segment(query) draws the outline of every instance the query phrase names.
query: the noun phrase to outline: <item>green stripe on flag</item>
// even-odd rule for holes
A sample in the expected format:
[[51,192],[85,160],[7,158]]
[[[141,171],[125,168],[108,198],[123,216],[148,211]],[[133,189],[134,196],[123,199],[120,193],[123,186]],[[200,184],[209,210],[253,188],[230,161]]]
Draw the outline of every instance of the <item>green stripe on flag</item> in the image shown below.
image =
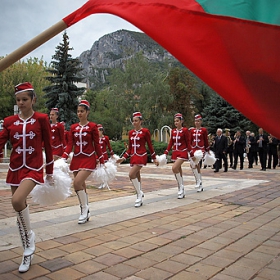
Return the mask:
[[237,18],[250,20],[274,25],[280,25],[280,0],[196,0],[196,2],[200,4],[206,13],[217,15],[229,16]]

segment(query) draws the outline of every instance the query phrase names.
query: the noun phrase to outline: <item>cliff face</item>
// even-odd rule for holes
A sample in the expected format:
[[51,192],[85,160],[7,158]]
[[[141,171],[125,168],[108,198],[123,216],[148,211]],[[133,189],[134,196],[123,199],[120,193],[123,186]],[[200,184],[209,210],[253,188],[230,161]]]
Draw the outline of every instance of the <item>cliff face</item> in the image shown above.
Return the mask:
[[143,33],[124,30],[120,30],[115,32],[105,35],[95,42],[90,50],[85,51],[78,57],[82,64],[83,71],[82,73],[90,87],[94,87],[95,83],[105,83],[108,73],[108,69],[119,67],[122,67],[124,61],[139,52],[142,52],[144,56],[152,62],[161,62],[167,60],[175,61],[174,57],[149,37]]

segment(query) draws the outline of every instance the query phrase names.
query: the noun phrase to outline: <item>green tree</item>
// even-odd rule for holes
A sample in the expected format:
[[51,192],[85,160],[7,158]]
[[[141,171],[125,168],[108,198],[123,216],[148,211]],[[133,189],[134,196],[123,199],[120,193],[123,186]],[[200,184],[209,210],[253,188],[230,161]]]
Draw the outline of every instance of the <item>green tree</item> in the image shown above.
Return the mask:
[[156,64],[148,62],[141,52],[132,57],[125,62],[124,68],[113,69],[111,74],[108,79],[110,85],[102,90],[95,90],[87,93],[87,99],[91,102],[94,113],[90,115],[93,121],[102,123],[108,136],[113,139],[121,139],[123,132],[128,132],[131,128],[130,118],[134,111],[141,111],[145,119],[145,127],[149,128],[151,132],[158,127],[163,120],[166,114],[166,106],[171,100],[169,94],[169,85],[163,81],[167,75],[168,71],[160,69]]
[[194,105],[196,112],[194,113],[201,113],[204,109],[210,102],[213,91],[205,84],[201,84],[201,86],[199,92],[202,98],[196,99],[194,101]]
[[30,58],[26,60],[19,61],[15,63],[0,73],[0,120],[7,116],[14,114],[14,105],[16,104],[14,94],[14,86],[20,83],[28,81],[32,84],[35,90],[37,96],[37,100],[34,109],[41,112],[46,112],[45,103],[42,97],[43,93],[42,89],[50,83],[45,80],[46,73],[46,61],[45,63],[41,57],[41,59],[35,58]]
[[178,68],[180,67],[176,67],[171,69],[167,80],[170,87],[170,95],[173,101],[167,108],[170,112],[174,113],[178,112],[182,113],[185,119],[185,122],[187,126],[193,125],[193,115],[195,111],[194,100],[203,98],[199,92],[197,88],[197,82],[188,69]]
[[210,103],[204,109],[202,113],[203,119],[203,125],[208,128],[209,133],[215,134],[218,127],[223,129],[228,128],[235,132],[240,129],[243,134],[246,130],[250,130],[255,131],[255,125],[248,119],[242,114],[233,107],[230,104],[217,94],[216,93],[211,96]]
[[52,75],[45,78],[52,84],[43,89],[45,93],[44,98],[47,99],[46,106],[48,110],[55,107],[59,108],[60,114],[60,121],[64,121],[67,129],[74,123],[78,121],[76,113],[77,106],[79,102],[78,97],[82,96],[86,88],[78,88],[76,84],[84,79],[78,75],[82,70],[80,61],[77,59],[73,59],[71,54],[68,53],[74,48],[69,47],[69,38],[66,32],[63,32],[63,41],[56,47],[56,51],[51,62],[51,68],[46,69],[48,70],[46,71]]

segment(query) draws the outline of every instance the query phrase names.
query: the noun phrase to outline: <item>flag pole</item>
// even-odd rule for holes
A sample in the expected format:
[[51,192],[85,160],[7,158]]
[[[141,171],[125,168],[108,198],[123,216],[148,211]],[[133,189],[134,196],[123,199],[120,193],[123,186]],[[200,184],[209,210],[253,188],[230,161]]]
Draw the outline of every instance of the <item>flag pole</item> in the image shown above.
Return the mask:
[[0,72],[1,72],[20,59],[53,37],[59,33],[67,28],[67,27],[66,23],[62,20],[59,21],[59,22],[47,29],[14,51],[2,59],[0,61]]

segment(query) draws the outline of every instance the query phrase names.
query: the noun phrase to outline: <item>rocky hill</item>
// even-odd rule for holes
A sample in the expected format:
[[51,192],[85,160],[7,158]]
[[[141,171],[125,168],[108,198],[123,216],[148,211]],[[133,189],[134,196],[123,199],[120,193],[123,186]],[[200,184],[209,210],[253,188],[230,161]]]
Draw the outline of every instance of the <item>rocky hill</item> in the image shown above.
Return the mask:
[[123,62],[138,52],[142,52],[144,56],[152,62],[161,62],[168,60],[175,62],[175,58],[158,44],[144,33],[125,30],[120,30],[115,32],[105,35],[95,42],[90,50],[84,51],[79,57],[80,62],[81,60],[83,71],[83,75],[89,87],[93,88],[101,84],[106,83],[106,76],[109,75],[110,69],[123,66]]

